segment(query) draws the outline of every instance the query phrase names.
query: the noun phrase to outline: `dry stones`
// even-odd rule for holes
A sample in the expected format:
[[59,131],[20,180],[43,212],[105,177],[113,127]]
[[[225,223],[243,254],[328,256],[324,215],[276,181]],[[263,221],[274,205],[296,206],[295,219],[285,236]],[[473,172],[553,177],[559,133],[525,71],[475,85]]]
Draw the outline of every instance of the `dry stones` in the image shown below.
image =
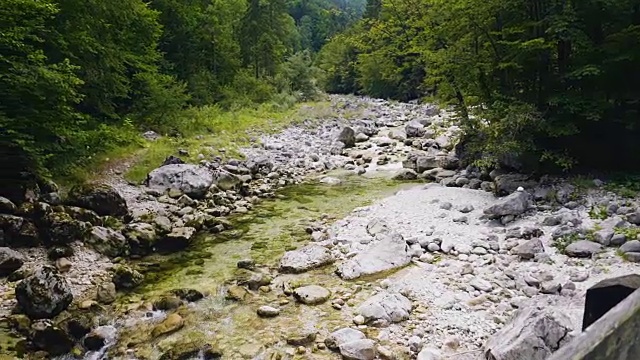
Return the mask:
[[294,290],[294,297],[300,302],[307,305],[317,305],[323,303],[328,300],[331,294],[330,291],[323,287],[316,285],[311,285],[298,288]]

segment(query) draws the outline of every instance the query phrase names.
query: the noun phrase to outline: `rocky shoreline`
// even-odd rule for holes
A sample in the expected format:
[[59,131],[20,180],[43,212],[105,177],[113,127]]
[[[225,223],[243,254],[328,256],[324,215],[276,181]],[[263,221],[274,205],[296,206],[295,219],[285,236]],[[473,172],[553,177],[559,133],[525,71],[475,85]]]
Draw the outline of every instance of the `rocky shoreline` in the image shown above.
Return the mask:
[[[278,135],[262,136],[258,145],[244,150],[246,160],[201,157],[201,164],[185,164],[175,156],[150,173],[144,185],[130,185],[114,172],[99,186],[75,188],[64,198],[52,184],[41,184],[0,200],[0,288],[3,292],[0,315],[13,331],[28,339],[19,345],[33,358],[109,350],[108,358],[145,358],[135,351],[137,344],[168,336],[194,324],[194,305],[216,296],[198,288],[178,288],[143,305],[119,303],[117,292],[135,290],[154,269],[128,265],[126,259],[137,260],[157,252],[168,254],[189,250],[200,233],[226,233],[234,230],[227,217],[247,214],[265,198],[279,198],[278,190],[314,178],[326,187],[340,187],[344,176],[373,177],[391,173],[396,181],[429,181],[433,184],[415,186],[355,211],[347,217],[334,222],[327,218],[306,225],[309,243],[285,253],[277,264],[256,264],[252,258],[237,262],[239,276],[224,286],[224,301],[252,304],[255,318],[276,319],[288,316],[287,306],[294,302],[316,316],[316,328],[270,340],[273,346],[231,350],[218,348],[212,339],[205,339],[146,358],[187,359],[199,354],[200,358],[289,358],[306,354],[315,358],[376,359],[514,359],[546,358],[580,329],[580,313],[585,289],[603,278],[636,272],[640,255],[638,202],[605,190],[602,181],[595,179],[587,190],[560,179],[531,177],[497,170],[488,173],[473,167],[461,168],[454,148],[461,134],[452,114],[429,105],[401,104],[362,98],[333,96],[331,105],[336,117],[290,127]],[[141,327],[130,326],[132,333],[147,328],[145,337],[107,348],[115,340],[110,321],[122,310],[161,311],[162,316]],[[542,334],[532,331],[537,323],[549,328]]]

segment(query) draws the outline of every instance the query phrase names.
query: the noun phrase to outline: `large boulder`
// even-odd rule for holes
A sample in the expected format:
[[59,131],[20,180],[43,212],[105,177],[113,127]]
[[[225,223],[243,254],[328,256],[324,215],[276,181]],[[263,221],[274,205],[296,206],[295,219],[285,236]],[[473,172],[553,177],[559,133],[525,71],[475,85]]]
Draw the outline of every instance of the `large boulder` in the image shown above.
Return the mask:
[[29,247],[38,245],[40,242],[40,235],[38,229],[32,220],[23,218],[18,216],[4,214],[0,214],[0,245],[8,245],[12,247]]
[[75,186],[69,193],[67,204],[92,210],[101,216],[108,216],[121,217],[128,214],[128,208],[125,199],[111,186],[104,184],[98,185],[91,185]]
[[165,192],[171,189],[176,189],[192,198],[200,199],[204,197],[214,181],[213,175],[211,171],[205,167],[188,164],[173,164],[160,167],[149,173],[146,180],[146,185],[150,188]]
[[90,228],[90,224],[73,219],[67,212],[55,212],[46,216],[43,220],[43,226],[40,227],[44,240],[50,244],[54,244],[58,245],[63,244],[68,244],[74,241],[83,241],[86,237]]
[[530,190],[536,187],[538,183],[527,175],[519,174],[513,174],[510,173],[506,174],[500,174],[494,177],[495,191],[497,196],[505,196],[514,193],[520,187],[526,190]]
[[591,258],[595,254],[602,250],[602,246],[598,243],[587,240],[580,240],[569,244],[565,249],[565,254],[571,257],[582,258]]
[[544,360],[566,343],[571,340],[572,322],[562,311],[551,308],[541,309],[533,307],[518,310],[511,322],[492,336],[485,345],[483,351],[483,359],[490,360]]
[[409,138],[421,137],[425,134],[425,130],[424,125],[419,122],[414,120],[407,123],[405,127],[406,135]]
[[354,147],[356,143],[356,139],[355,138],[356,134],[353,128],[349,127],[345,127],[341,132],[336,140],[343,143],[345,148],[347,148]]
[[329,299],[331,292],[327,289],[323,287],[316,285],[310,285],[301,287],[295,289],[293,294],[296,299],[300,302],[307,305],[317,305],[323,303]]
[[15,289],[15,293],[18,303],[22,309],[29,317],[37,319],[46,318],[53,318],[67,308],[73,300],[73,296],[66,280],[58,272],[55,267],[49,266],[43,266],[36,271],[33,275],[20,282]]
[[66,354],[72,350],[74,342],[70,335],[61,327],[55,326],[51,320],[39,320],[32,325],[31,330],[31,341],[36,348],[45,351],[52,356],[58,356]]
[[156,231],[153,225],[146,223],[132,223],[127,225],[123,231],[123,234],[127,240],[131,255],[137,255],[141,256],[151,253],[158,238]]
[[372,360],[376,359],[377,355],[376,345],[374,340],[369,339],[360,339],[362,340],[357,340],[340,345],[339,349],[340,353],[345,360]]
[[0,276],[6,276],[21,268],[25,260],[23,255],[16,251],[6,247],[0,247]]
[[285,253],[280,262],[279,271],[285,273],[301,273],[319,267],[333,263],[334,258],[329,250],[321,246],[311,244],[299,250],[289,251]]
[[371,275],[385,271],[402,267],[408,265],[411,260],[411,254],[405,241],[399,233],[392,231],[387,231],[377,234],[375,244],[352,258],[345,261],[338,266],[337,273],[341,278],[348,280],[355,279],[367,275]]
[[360,331],[352,328],[343,328],[333,332],[325,339],[325,343],[328,348],[332,350],[338,350],[341,345],[351,342],[364,339],[366,338],[366,335]]
[[112,281],[115,285],[117,290],[125,290],[132,289],[138,286],[143,282],[144,278],[142,274],[128,266],[121,265],[115,268],[113,274]]
[[365,322],[373,326],[386,326],[392,323],[400,322],[408,319],[412,308],[412,304],[410,300],[404,296],[398,293],[390,293],[384,292],[373,296],[360,305],[355,312],[364,317]]
[[17,209],[16,205],[10,200],[4,197],[0,196],[0,214],[7,214],[11,215],[15,213]]
[[128,242],[124,235],[121,233],[112,229],[99,226],[94,226],[91,230],[89,235],[87,241],[95,250],[104,255],[110,257],[116,257],[124,255],[128,252]]
[[175,227],[170,233],[166,235],[157,242],[157,246],[158,250],[166,252],[170,252],[182,250],[186,248],[190,245],[193,240],[196,233],[196,229],[192,227]]
[[269,157],[265,156],[259,156],[249,159],[245,162],[245,166],[249,169],[252,174],[257,174],[259,173],[265,175],[269,174],[272,170],[274,166],[273,161]]
[[522,214],[528,209],[529,203],[529,193],[522,191],[516,191],[516,192],[506,197],[499,200],[493,205],[484,210],[484,214],[490,218],[495,219],[505,216],[517,216]]

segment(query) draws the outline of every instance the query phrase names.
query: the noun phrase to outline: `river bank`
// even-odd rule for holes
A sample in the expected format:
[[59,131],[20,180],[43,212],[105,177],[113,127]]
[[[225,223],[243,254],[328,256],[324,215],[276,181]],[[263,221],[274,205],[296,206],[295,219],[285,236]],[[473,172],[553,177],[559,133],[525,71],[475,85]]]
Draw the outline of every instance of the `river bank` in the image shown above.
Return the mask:
[[[124,241],[88,241],[72,244],[75,254],[66,258],[71,264],[62,276],[73,294],[72,318],[84,313],[92,325],[67,349],[84,359],[178,359],[201,358],[250,359],[373,359],[377,357],[401,359],[477,359],[489,353],[498,360],[513,350],[528,354],[527,344],[534,340],[546,343],[538,350],[552,353],[579,328],[585,289],[604,278],[638,271],[635,263],[638,202],[604,190],[602,181],[593,181],[590,189],[581,189],[562,179],[532,179],[526,176],[459,168],[454,147],[460,132],[451,114],[428,105],[395,104],[371,99],[333,97],[334,117],[291,127],[278,134],[262,136],[254,147],[243,149],[246,160],[202,159],[200,166],[179,163],[176,159],[152,172],[145,186],[129,184],[119,168],[103,181],[127,203],[127,213],[120,228]],[[524,328],[510,329],[512,316],[524,313],[535,324],[538,318],[552,319],[543,325],[562,336],[555,343]],[[9,314],[15,304],[12,291],[17,282],[1,282],[4,290],[3,315],[14,323],[25,318]],[[47,262],[44,250],[21,250],[25,269]],[[62,337],[70,322],[58,319],[46,331]],[[46,356],[48,341],[36,341],[30,353],[33,358]],[[97,289],[120,290],[108,303]],[[150,233],[158,235],[152,247],[145,243]],[[526,334],[505,345],[513,333]],[[32,342],[38,330],[25,329]],[[1,350],[16,347],[12,339]],[[492,192],[504,193],[505,198],[496,198]],[[544,308],[543,314],[526,310]]]

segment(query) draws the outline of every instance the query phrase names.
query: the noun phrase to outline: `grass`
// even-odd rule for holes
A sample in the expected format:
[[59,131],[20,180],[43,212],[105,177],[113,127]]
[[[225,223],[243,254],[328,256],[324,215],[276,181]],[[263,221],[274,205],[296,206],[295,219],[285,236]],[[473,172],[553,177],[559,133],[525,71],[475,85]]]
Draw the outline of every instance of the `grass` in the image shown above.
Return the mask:
[[[170,155],[178,156],[179,150],[186,150],[189,156],[179,156],[187,162],[197,163],[199,153],[210,159],[214,156],[219,156],[224,159],[242,158],[239,149],[258,141],[259,135],[277,132],[288,126],[307,120],[316,121],[336,114],[328,101],[314,102],[300,103],[284,109],[280,109],[271,105],[264,105],[254,108],[247,108],[231,111],[227,111],[215,106],[187,109],[176,127],[179,131],[179,136],[163,136],[155,141],[147,141],[141,138],[139,132],[133,129],[122,129],[135,133],[129,134],[131,139],[135,139],[124,145],[115,147],[108,151],[96,156],[84,166],[73,169],[69,174],[55,180],[64,187],[98,179],[109,169],[119,169],[124,162],[131,164],[123,175],[127,181],[138,183],[145,179],[148,172],[156,168]],[[357,116],[356,112],[346,116]]]
[[608,218],[609,216],[606,208],[601,206],[592,206],[589,211],[589,216],[591,219],[604,220]]
[[565,235],[557,238],[554,240],[552,245],[562,254],[565,254],[566,248],[571,244],[580,240],[582,240],[581,239],[578,233],[573,233],[571,234]]

